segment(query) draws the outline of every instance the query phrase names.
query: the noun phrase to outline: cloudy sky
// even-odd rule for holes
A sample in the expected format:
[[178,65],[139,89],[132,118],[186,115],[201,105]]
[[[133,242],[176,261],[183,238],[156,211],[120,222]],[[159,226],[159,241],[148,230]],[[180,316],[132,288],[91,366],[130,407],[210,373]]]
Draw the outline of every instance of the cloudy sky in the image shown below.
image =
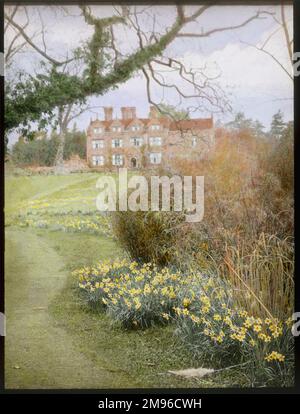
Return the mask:
[[[275,32],[266,46],[267,51],[273,54],[291,74],[292,69],[289,61],[283,33],[275,19],[280,17],[280,6],[215,6],[205,11],[202,16],[185,27],[181,32],[194,32],[199,33],[221,27],[236,25],[243,22],[260,10],[272,12],[275,16],[267,15],[262,19],[256,19],[240,29],[220,32],[205,38],[177,38],[167,49],[165,54],[182,61],[189,68],[194,69],[206,67],[207,75],[218,73],[218,85],[223,90],[233,109],[223,114],[214,114],[215,118],[225,122],[230,120],[236,112],[243,111],[247,117],[260,120],[268,129],[273,114],[281,108],[287,120],[293,119],[293,83],[286,73],[274,61],[271,57],[257,50],[254,46],[260,47],[270,35]],[[57,58],[63,58],[67,52],[78,46],[92,35],[91,27],[86,25],[77,6],[65,8],[33,6],[27,7],[30,24],[26,29],[28,34],[36,33],[36,42],[43,47],[42,38],[38,35],[41,18],[46,28],[45,40],[48,53]],[[147,100],[145,78],[137,73],[134,78],[103,96],[90,98],[90,103],[94,106],[113,106],[118,111],[121,106],[136,106],[138,115],[147,117],[149,104]],[[140,6],[143,12],[140,17],[140,24],[146,32],[153,24],[153,16],[155,16],[155,30],[160,33],[164,32],[174,21],[176,14],[174,6],[158,6],[147,8]],[[39,68],[40,57],[29,46],[18,56],[6,75],[11,76],[20,68],[32,73]],[[118,26],[116,33],[119,46],[126,52],[134,51],[138,46],[138,40],[135,32],[128,27]],[[158,88],[153,88],[153,96],[159,102],[164,96],[164,101],[172,104],[177,103],[175,93],[164,93]],[[109,6],[93,6],[92,11],[96,16],[111,16],[115,11]],[[85,129],[91,116],[95,119],[96,113],[89,112],[81,115],[76,121],[79,128]],[[291,36],[292,34],[292,9],[290,5],[285,7]],[[204,117],[210,114],[208,109],[194,112],[192,117]],[[16,21],[22,23],[26,17],[21,8],[16,16]],[[186,15],[192,14],[196,6],[185,6]],[[9,44],[12,32],[8,32],[5,44]],[[178,78],[173,80],[181,87],[186,87]],[[181,107],[189,106],[191,102],[182,102]],[[99,108],[99,117],[103,116]]]

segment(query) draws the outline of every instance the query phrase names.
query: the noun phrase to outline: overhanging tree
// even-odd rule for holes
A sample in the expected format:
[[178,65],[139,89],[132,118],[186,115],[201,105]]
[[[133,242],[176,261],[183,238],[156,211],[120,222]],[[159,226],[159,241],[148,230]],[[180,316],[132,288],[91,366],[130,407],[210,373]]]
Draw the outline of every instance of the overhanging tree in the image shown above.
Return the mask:
[[[172,90],[182,99],[198,100],[200,109],[205,109],[206,105],[219,110],[230,107],[226,97],[216,82],[216,76],[212,77],[207,74],[204,69],[196,69],[186,68],[184,62],[169,55],[168,46],[178,38],[205,38],[217,33],[240,28],[257,19],[265,18],[268,13],[261,10],[247,19],[232,26],[225,27],[219,26],[199,33],[185,31],[191,22],[199,22],[200,17],[205,19],[205,12],[214,5],[199,6],[189,15],[185,6],[174,6],[175,14],[174,22],[161,33],[155,27],[155,12],[151,6],[140,8],[133,6],[114,7],[112,16],[104,18],[97,17],[88,6],[80,6],[80,12],[86,24],[93,29],[93,34],[84,46],[68,52],[68,56],[61,61],[49,54],[44,36],[42,36],[42,47],[27,34],[26,28],[16,22],[16,14],[5,14],[6,23],[18,33],[18,38],[25,42],[49,64],[45,69],[33,75],[27,73],[6,86],[5,122],[6,132],[21,127],[24,134],[28,134],[32,123],[37,123],[41,129],[54,119],[56,109],[85,103],[86,99],[94,95],[102,95],[125,82],[138,73],[145,77],[148,100],[163,112],[151,94],[152,82],[162,88]],[[130,52],[122,50],[116,31],[118,25],[128,26],[135,33],[138,43],[136,49]],[[152,22],[152,30],[143,30],[142,17],[147,13]],[[170,72],[178,74],[184,86],[180,87],[168,78]],[[78,74],[74,69],[78,63],[84,66]]]

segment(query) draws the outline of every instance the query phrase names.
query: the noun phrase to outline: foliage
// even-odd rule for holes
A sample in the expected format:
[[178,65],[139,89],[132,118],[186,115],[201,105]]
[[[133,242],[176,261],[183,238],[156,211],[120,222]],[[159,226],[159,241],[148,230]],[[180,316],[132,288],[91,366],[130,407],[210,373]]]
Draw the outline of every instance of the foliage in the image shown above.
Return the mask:
[[[265,316],[266,310],[279,317],[292,312],[294,291],[293,278],[294,245],[293,236],[293,209],[292,196],[285,191],[280,181],[275,163],[262,163],[261,158],[267,157],[273,144],[269,141],[256,138],[248,131],[243,130],[238,132],[225,134],[218,140],[213,158],[202,162],[196,161],[175,160],[174,169],[181,176],[205,176],[205,206],[204,219],[198,223],[186,223],[180,213],[172,212],[117,212],[113,228],[116,237],[134,260],[150,261],[160,265],[175,265],[183,270],[190,266],[207,271],[211,271],[230,281],[240,294],[235,295],[235,300],[249,312],[257,316]],[[291,159],[285,158],[286,168],[290,169]]]
[[40,166],[49,166],[53,165],[57,149],[58,143],[56,137],[49,140],[45,137],[41,139],[34,139],[29,141],[21,137],[17,143],[13,146],[12,151],[12,159],[15,164],[21,166],[27,166],[31,165]]
[[69,158],[73,155],[78,155],[81,159],[85,159],[86,157],[86,133],[83,131],[78,131],[73,129],[73,131],[68,131],[65,136],[65,141],[63,157],[66,160],[71,159]]
[[56,126],[55,114],[55,109],[59,106],[63,106],[68,103],[81,103],[85,102],[85,97],[83,83],[78,77],[59,72],[55,67],[47,68],[44,73],[36,74],[35,78],[21,73],[17,82],[14,84],[7,83],[5,93],[5,124],[6,132],[19,127],[23,136],[31,137],[31,123],[37,122],[39,131],[43,129],[48,125]]
[[235,116],[234,120],[233,120],[226,124],[226,127],[233,131],[248,131],[255,137],[263,137],[265,134],[263,130],[266,128],[262,125],[260,121],[256,120],[255,121],[250,118],[246,118],[244,113],[240,112],[238,112]]
[[[16,165],[25,166],[30,166],[34,165],[39,166],[52,166],[54,163],[57,151],[59,139],[58,135],[54,131],[49,138],[45,137],[41,139],[35,139],[31,140],[21,137],[17,143],[12,147],[12,160]],[[86,136],[84,132],[74,130],[65,134],[64,157],[65,160],[69,159],[72,155],[77,154],[80,158],[84,159],[86,155]]]
[[160,103],[159,108],[162,112],[161,114],[159,111],[159,116],[167,116],[173,120],[177,121],[180,120],[189,119],[189,111],[187,110],[178,108],[172,105],[165,104],[161,104]]
[[129,211],[125,212],[113,212],[112,219],[112,223],[114,234],[120,244],[129,254],[135,260],[146,262],[152,262],[161,265],[171,262],[176,254],[177,225],[183,222],[184,218],[180,213],[175,214],[171,212],[141,212],[143,211],[133,212]]
[[283,118],[283,114],[281,110],[278,111],[278,112],[274,114],[272,119],[270,132],[270,136],[276,139],[280,139],[282,136],[285,129],[286,125]]
[[[90,64],[89,70],[80,76],[62,72],[55,65],[41,73],[37,73],[34,78],[23,74],[15,84],[7,84],[5,96],[5,127],[7,131],[20,127],[25,135],[29,134],[31,122],[37,122],[40,128],[44,127],[48,122],[54,119],[55,108],[68,104],[85,102],[85,99],[92,95],[102,95],[112,89],[125,82],[153,58],[160,55],[167,46],[174,38],[182,25],[182,20],[178,17],[172,27],[156,42],[140,49],[114,66],[112,70],[106,72],[100,70],[101,64],[95,56],[101,42],[99,35],[101,27],[97,28],[95,35],[89,44],[90,56],[88,60]],[[77,55],[82,56],[85,47],[76,49]]]
[[288,123],[286,127],[280,132],[280,138],[278,143],[276,143],[270,155],[265,162],[266,168],[275,175],[279,178],[281,185],[284,191],[288,192],[289,194],[293,194],[294,180],[294,130],[293,123]]

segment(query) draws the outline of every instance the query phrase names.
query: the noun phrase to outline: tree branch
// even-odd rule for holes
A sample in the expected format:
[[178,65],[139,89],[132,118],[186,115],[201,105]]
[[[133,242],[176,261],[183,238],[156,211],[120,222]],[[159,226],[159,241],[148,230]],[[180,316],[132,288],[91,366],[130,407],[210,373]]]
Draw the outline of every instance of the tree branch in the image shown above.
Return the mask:
[[17,29],[20,34],[28,44],[47,60],[53,64],[57,66],[60,66],[70,62],[74,60],[75,59],[69,59],[65,61],[62,62],[58,61],[50,56],[44,51],[35,44],[32,40],[26,33],[23,27],[22,27],[17,23],[6,13],[5,14],[5,18],[10,25],[16,29]]
[[281,7],[281,11],[282,25],[284,31],[285,37],[286,42],[289,56],[292,66],[293,64],[293,54],[291,41],[289,33],[285,16],[284,4],[282,3]]
[[[207,37],[213,34],[226,31],[233,30],[241,28],[245,26],[254,20],[259,19],[264,19],[264,17],[259,17],[263,14],[273,14],[271,13],[262,11],[258,11],[257,14],[249,18],[240,24],[232,26],[228,26],[214,29],[204,32],[200,33],[180,33],[176,36],[179,37],[195,37],[199,38]],[[209,7],[205,5],[206,9]]]
[[[75,103],[93,95],[102,95],[115,86],[124,83],[138,71],[142,71],[144,75],[149,77],[147,69],[154,59],[158,59],[174,39],[186,35],[180,32],[186,24],[193,21],[203,14],[212,4],[200,7],[190,16],[185,16],[183,5],[176,5],[177,15],[170,28],[163,34],[153,36],[148,40],[139,29],[138,19],[133,20],[140,44],[140,49],[134,52],[122,60],[115,59],[114,65],[110,72],[106,73],[107,65],[100,66],[102,71],[96,61],[94,72],[90,70],[88,75],[78,76],[57,72],[47,80],[47,76],[42,75],[24,84],[24,91],[21,87],[6,98],[6,112],[10,112],[6,119],[6,128],[11,129],[25,122],[28,126],[28,122],[38,119],[42,114],[51,112],[55,107]],[[99,19],[93,16],[88,6],[81,6],[87,23],[95,26],[94,37],[96,32],[102,24],[107,27],[108,41],[103,43],[103,38],[99,43],[99,39],[93,39],[89,42],[99,53],[103,53],[103,48],[116,48],[114,39],[110,38],[108,30],[116,23],[124,22],[125,17],[129,21],[130,15],[128,10],[123,11],[122,16],[114,16],[104,19]],[[208,36],[219,31],[229,30],[244,26],[251,21],[260,17],[264,12],[259,12],[239,25],[225,28],[215,29],[201,34],[201,37]],[[182,65],[174,60],[169,60],[169,66],[177,69],[182,77],[192,80],[191,74],[184,70]],[[211,97],[207,92],[207,99],[214,99],[217,106],[219,97],[208,83],[207,78],[202,85],[210,89]],[[57,66],[61,65],[66,62],[58,62],[42,50],[34,45],[35,49],[44,57]],[[99,56],[95,56],[91,50],[90,54],[93,65]],[[169,88],[174,88],[174,84],[167,84]],[[199,97],[199,93],[189,94],[194,97],[194,95]],[[160,81],[155,73],[156,80]]]

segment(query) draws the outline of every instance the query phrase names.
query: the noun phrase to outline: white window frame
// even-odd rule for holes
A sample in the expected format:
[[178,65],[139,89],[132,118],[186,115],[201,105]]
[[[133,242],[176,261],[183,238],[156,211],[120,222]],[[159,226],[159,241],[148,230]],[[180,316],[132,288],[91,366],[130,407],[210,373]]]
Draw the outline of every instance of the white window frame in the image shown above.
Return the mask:
[[122,166],[124,162],[124,158],[122,154],[113,154],[112,157],[112,165],[117,166]]
[[113,126],[112,129],[113,132],[121,132],[122,130],[121,126]]
[[102,133],[102,128],[100,127],[94,127],[93,130],[94,134],[98,134]]
[[[144,141],[143,137],[134,137],[130,139],[131,144],[136,147],[141,147],[143,145],[143,141]],[[138,142],[138,144],[135,143]]]
[[154,125],[151,125],[150,129],[151,127],[151,130],[160,130],[160,125],[156,124],[152,124]]
[[[114,138],[116,139],[112,139],[112,148],[119,148],[123,147],[123,140],[119,138]],[[118,145],[115,144],[118,142]]]
[[105,163],[105,159],[103,155],[93,155],[92,158],[92,162],[93,166],[104,166]]
[[93,149],[97,149],[104,148],[104,140],[94,140],[96,139],[92,140],[92,147]]
[[162,153],[150,153],[149,157],[150,159],[150,163],[156,165],[161,163],[162,157]]
[[196,147],[197,145],[197,137],[192,137],[192,147]]
[[140,125],[133,125],[131,128],[132,131],[139,131],[141,129]]
[[149,137],[149,145],[152,146],[161,146],[162,144],[162,138],[160,137]]

